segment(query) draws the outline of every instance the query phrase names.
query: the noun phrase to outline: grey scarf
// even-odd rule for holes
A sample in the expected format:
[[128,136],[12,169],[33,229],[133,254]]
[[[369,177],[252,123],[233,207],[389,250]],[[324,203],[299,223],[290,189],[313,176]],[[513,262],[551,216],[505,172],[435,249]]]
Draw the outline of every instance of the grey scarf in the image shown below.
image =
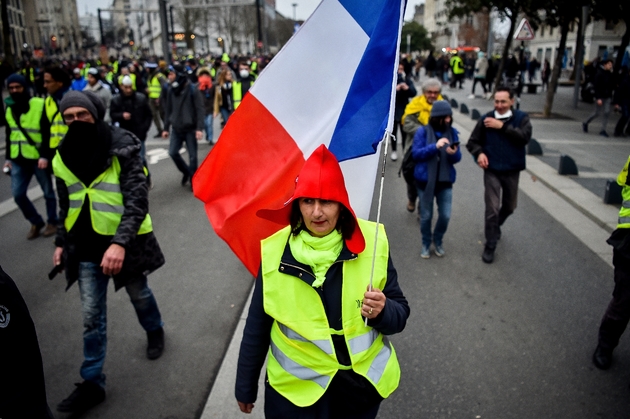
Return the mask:
[[[435,191],[435,186],[437,181],[444,182],[450,182],[450,169],[447,157],[446,148],[448,145],[439,149],[437,154],[427,162],[427,169],[428,177],[422,200],[421,205],[433,205],[433,199]],[[426,145],[435,144],[437,141],[436,135],[431,125],[424,126],[426,133]],[[451,144],[452,142],[452,132],[449,126],[442,135],[442,138],[447,138]],[[437,178],[438,170],[438,163],[439,165],[439,179]]]

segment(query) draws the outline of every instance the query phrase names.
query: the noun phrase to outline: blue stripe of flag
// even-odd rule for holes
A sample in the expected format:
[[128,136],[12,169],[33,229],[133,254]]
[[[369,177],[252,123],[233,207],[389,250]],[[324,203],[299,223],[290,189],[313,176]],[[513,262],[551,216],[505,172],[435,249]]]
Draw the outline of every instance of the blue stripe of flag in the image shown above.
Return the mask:
[[341,3],[368,35],[370,39],[356,71],[329,146],[339,161],[351,159],[374,153],[379,142],[382,138],[387,125],[392,87],[392,79],[396,72],[394,68],[397,56],[400,16],[400,0],[340,0]]

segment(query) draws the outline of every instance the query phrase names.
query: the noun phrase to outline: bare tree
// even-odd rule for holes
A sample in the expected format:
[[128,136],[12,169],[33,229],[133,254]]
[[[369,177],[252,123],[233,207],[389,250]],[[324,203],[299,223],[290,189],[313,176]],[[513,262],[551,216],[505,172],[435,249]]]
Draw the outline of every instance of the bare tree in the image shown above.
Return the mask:
[[[204,14],[200,13],[200,9],[190,8],[176,8],[176,18],[177,22],[183,29],[185,36],[185,41],[188,49],[192,49],[194,52],[194,38],[191,37],[195,32],[199,24],[203,22]],[[197,5],[200,3],[195,0],[180,0],[183,6],[190,6]]]

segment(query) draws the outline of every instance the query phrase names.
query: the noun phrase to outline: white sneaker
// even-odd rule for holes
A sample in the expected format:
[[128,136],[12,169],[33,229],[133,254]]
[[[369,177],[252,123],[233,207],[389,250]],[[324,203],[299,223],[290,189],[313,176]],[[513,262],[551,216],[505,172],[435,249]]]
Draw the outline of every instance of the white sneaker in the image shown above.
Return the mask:
[[476,97],[474,96],[476,95],[472,94],[468,96],[468,99],[473,99]]
[[391,159],[392,161],[396,161],[398,157],[397,153],[396,151],[392,151],[391,155]]

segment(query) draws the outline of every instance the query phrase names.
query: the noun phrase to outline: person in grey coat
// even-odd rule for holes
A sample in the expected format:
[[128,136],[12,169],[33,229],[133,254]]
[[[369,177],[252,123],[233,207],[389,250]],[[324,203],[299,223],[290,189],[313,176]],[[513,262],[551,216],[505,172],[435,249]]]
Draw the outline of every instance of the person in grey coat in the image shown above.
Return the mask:
[[[175,65],[169,75],[170,85],[166,93],[165,110],[164,130],[162,134],[163,138],[168,138],[170,129],[172,126],[169,154],[177,167],[183,175],[181,183],[185,187],[196,171],[198,166],[197,157],[197,141],[203,138],[205,112],[202,96],[196,87],[190,83],[187,74],[181,65]],[[189,163],[187,166],[179,152],[185,141],[189,156]]]

